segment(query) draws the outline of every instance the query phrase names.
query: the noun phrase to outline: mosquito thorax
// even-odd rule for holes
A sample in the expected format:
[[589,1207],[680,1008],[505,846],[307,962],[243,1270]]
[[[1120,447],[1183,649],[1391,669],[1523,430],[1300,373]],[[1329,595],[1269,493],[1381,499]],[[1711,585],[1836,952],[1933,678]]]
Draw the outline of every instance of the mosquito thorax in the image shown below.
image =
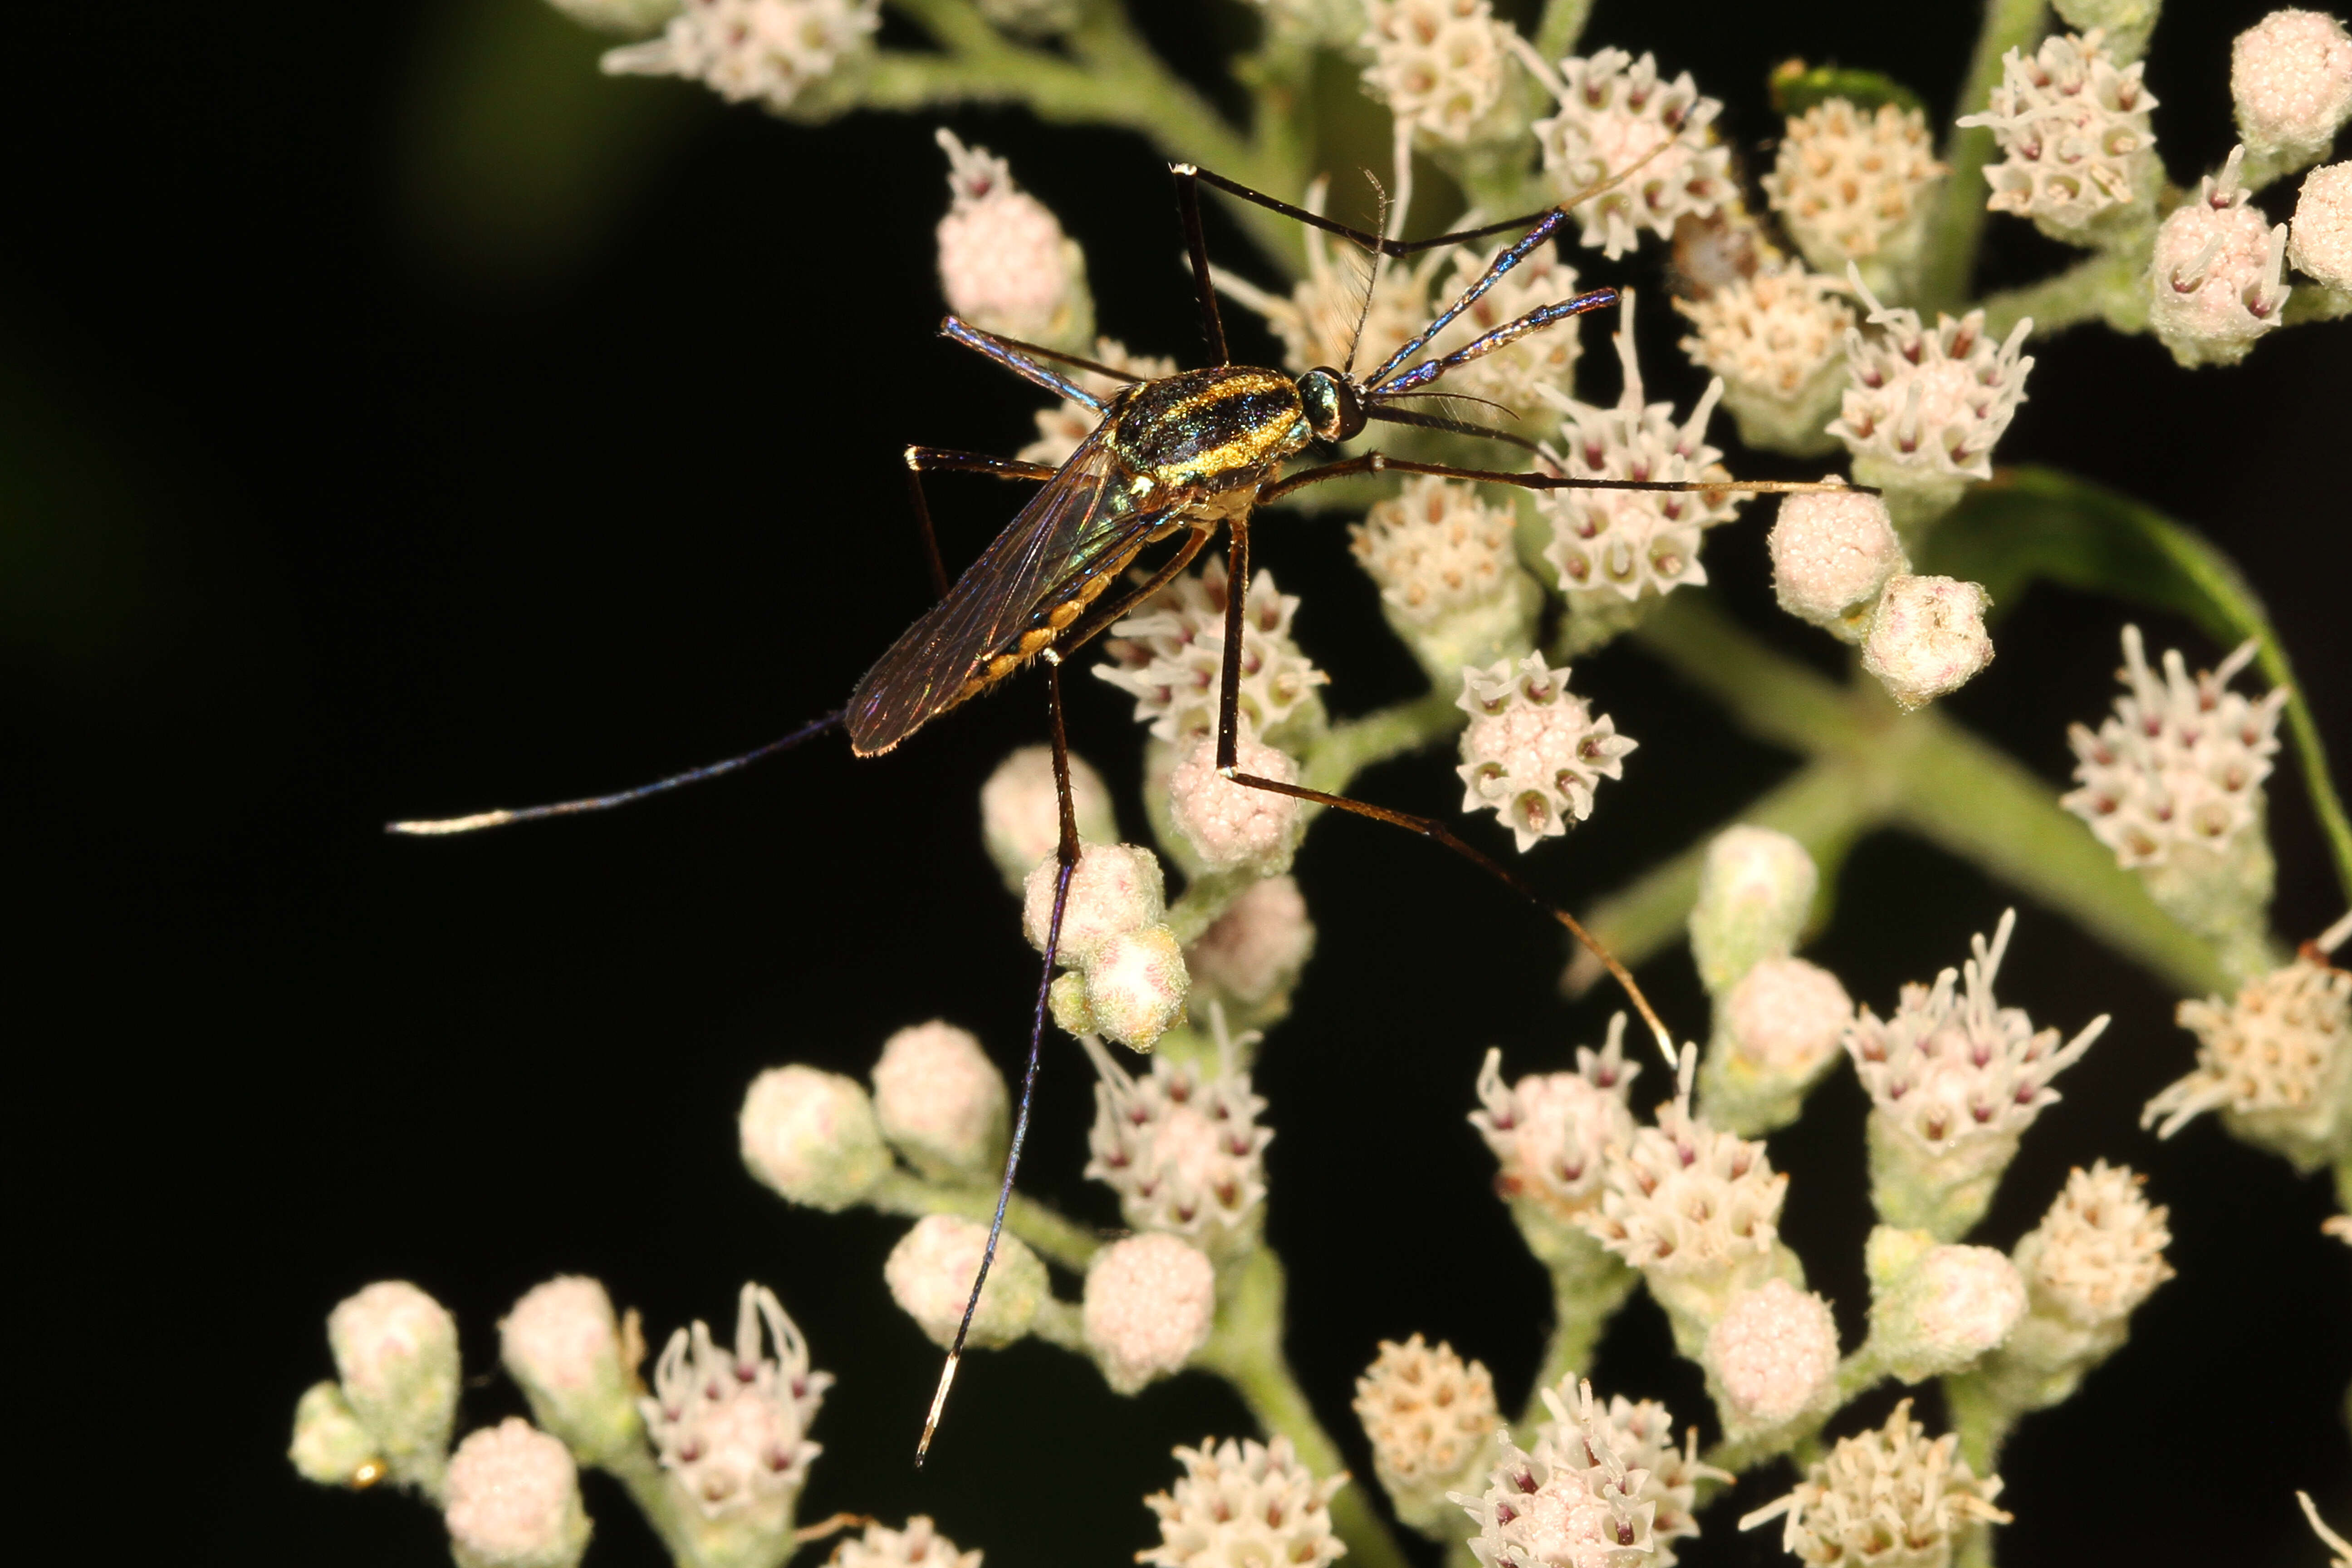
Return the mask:
[[1318,437],[1329,443],[1349,440],[1364,429],[1366,419],[1361,400],[1350,374],[1329,367],[1315,367],[1297,378],[1297,386],[1310,425]]

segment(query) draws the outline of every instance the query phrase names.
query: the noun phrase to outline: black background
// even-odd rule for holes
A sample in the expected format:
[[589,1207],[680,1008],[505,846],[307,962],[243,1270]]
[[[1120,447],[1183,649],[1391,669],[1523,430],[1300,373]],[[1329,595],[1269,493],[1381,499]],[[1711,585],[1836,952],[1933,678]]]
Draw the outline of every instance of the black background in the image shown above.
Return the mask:
[[[0,581],[20,963],[10,1163],[23,1415],[52,1485],[126,1548],[204,1561],[434,1562],[439,1525],[407,1499],[308,1489],[281,1458],[293,1398],[328,1370],[323,1314],[370,1279],[413,1278],[457,1311],[475,1372],[488,1372],[503,1308],[551,1272],[593,1271],[660,1336],[694,1315],[722,1321],[745,1277],[773,1284],[836,1373],[806,1511],[927,1512],[995,1563],[1118,1562],[1154,1538],[1139,1499],[1172,1478],[1170,1444],[1247,1429],[1223,1386],[1194,1375],[1119,1401],[1074,1358],[1031,1344],[972,1365],[931,1469],[907,1461],[937,1360],[879,1284],[896,1224],[786,1210],[736,1163],[733,1112],[754,1071],[793,1058],[862,1074],[889,1029],[943,1014],[1014,1056],[1033,963],[973,830],[979,781],[1044,721],[1034,684],[964,712],[877,763],[824,746],[727,784],[608,818],[445,844],[387,841],[379,821],[611,787],[747,746],[829,708],[924,599],[895,452],[907,440],[1008,450],[1027,437],[1033,395],[938,341],[929,231],[946,202],[929,117],[791,127],[683,85],[596,77],[596,42],[527,0],[38,8],[12,24],[10,195],[0,255]],[[2166,1145],[2136,1130],[2137,1108],[2190,1060],[2165,990],[2045,910],[2026,907],[2000,994],[2069,1030],[2103,1009],[2116,1021],[2036,1127],[1981,1237],[2007,1246],[2077,1162],[2127,1160],[2171,1209],[2179,1278],[2144,1309],[2129,1349],[2009,1448],[2005,1562],[2319,1562],[2289,1494],[2306,1487],[2352,1528],[2343,1394],[2352,1372],[2352,1256],[2315,1235],[2328,1193],[2200,1123]],[[1377,1339],[1421,1329],[1488,1362],[1513,1403],[1531,1374],[1546,1304],[1463,1117],[1484,1047],[1532,1071],[1599,1035],[1611,1001],[1560,1002],[1552,934],[1496,888],[1401,836],[1339,820],[1318,828],[1299,863],[1325,947],[1258,1077],[1272,1104],[1270,1235],[1291,1264],[1293,1362],[1360,1473],[1370,1472],[1345,1402]],[[2041,363],[2002,457],[2062,462],[2150,499],[2210,532],[2266,595],[2339,757],[2347,753],[2347,333],[2342,324],[2282,332],[2238,369],[2181,374],[2153,342],[2080,331],[2033,345]],[[1762,72],[1790,54],[1887,68],[1947,114],[1973,25],[1966,8],[1603,0],[1588,40],[1650,49],[1729,102],[1725,129],[1748,146],[1774,133]],[[1586,660],[1577,679],[1643,744],[1589,827],[1529,863],[1564,900],[1585,900],[1694,837],[1787,769],[1628,647]],[[1194,353],[1165,175],[1141,140],[972,110],[949,120],[1000,152],[1087,246],[1102,327],[1145,352]],[[1816,956],[1881,1010],[1994,923],[2007,894],[1911,840],[1880,836],[1853,854]],[[2105,710],[2122,605],[2038,588],[2001,625],[1999,662],[1948,707],[2061,781],[2065,722]],[[1772,1153],[1794,1175],[1785,1227],[1855,1342],[1864,1304],[1862,1095],[1841,1073]],[[1346,712],[1412,689],[1332,522],[1274,523],[1259,536]],[[2150,65],[2160,143],[2177,177],[2228,152],[2227,43],[2261,5],[2175,4]],[[1078,1179],[1087,1074],[1055,1040],[1026,1182],[1104,1223],[1114,1207]],[[2281,931],[2307,935],[2342,908],[2291,760],[2272,783]],[[1698,1381],[1638,1300],[1607,1339],[1597,1382],[1701,1415]],[[1744,617],[1827,668],[1830,647],[1769,614],[1760,515],[1710,536],[1708,570]],[[1076,745],[1121,780],[1139,752],[1125,699],[1074,682]],[[1771,1531],[1734,1535],[1735,1514],[1784,1489],[1773,1469],[1711,1512],[1687,1563],[1780,1562]],[[1154,40],[1205,79],[1243,16],[1146,5]],[[1654,396],[1697,390],[1660,318],[1654,249],[1584,275],[1646,285]],[[950,554],[966,558],[1006,515],[1002,489],[946,482],[940,505]],[[1377,769],[1360,793],[1441,813],[1456,800],[1443,757]],[[654,1562],[656,1550],[617,1492],[590,1481],[599,1563]],[[2057,251],[2000,218],[1988,278],[2034,277]],[[1679,952],[1644,972],[1671,1018],[1705,1017]],[[466,1427],[519,1407],[489,1376],[467,1392]],[[2220,652],[2158,616],[2153,640]]]

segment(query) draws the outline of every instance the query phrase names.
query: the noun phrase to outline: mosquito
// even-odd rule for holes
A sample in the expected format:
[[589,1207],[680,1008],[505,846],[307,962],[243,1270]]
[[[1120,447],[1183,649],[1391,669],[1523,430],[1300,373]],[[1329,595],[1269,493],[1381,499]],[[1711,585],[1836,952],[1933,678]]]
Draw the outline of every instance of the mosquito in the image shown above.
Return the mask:
[[[1465,468],[1366,452],[1282,471],[1312,447],[1330,452],[1379,422],[1507,442],[1550,461],[1532,441],[1496,427],[1396,406],[1460,367],[1563,321],[1615,304],[1620,291],[1608,286],[1533,310],[1443,355],[1428,344],[1528,256],[1550,240],[1576,205],[1626,178],[1637,164],[1546,211],[1410,242],[1359,230],[1194,165],[1171,164],[1210,365],[1153,379],[945,318],[940,334],[1100,416],[1095,429],[1059,467],[919,445],[905,449],[915,510],[939,599],[859,679],[845,706],[751,752],[618,793],[527,808],[387,825],[395,835],[445,836],[616,806],[730,773],[839,728],[858,757],[887,753],[947,711],[1000,685],[1033,661],[1044,663],[1059,819],[1055,891],[1019,1101],[991,1229],[960,1327],[943,1365],[915,1454],[919,1468],[935,1436],[999,1241],[1028,1128],[1070,881],[1079,853],[1059,670],[1071,656],[1171,583],[1222,530],[1227,539],[1228,577],[1216,732],[1218,773],[1230,782],[1399,826],[1437,842],[1496,878],[1565,927],[1614,977],[1671,1060],[1674,1039],[1630,973],[1571,914],[1438,820],[1242,772],[1237,765],[1238,705],[1252,524],[1256,510],[1314,484],[1353,475],[1413,474],[1533,489],[1801,493],[1843,488],[1834,482],[1626,480]],[[1290,373],[1232,363],[1212,280],[1198,195],[1202,184],[1354,243],[1379,260],[1524,230],[1466,289],[1376,369],[1357,374],[1353,343],[1344,364]],[[931,526],[920,476],[940,470],[978,473],[1044,486],[950,586]],[[1141,552],[1174,538],[1173,551],[1139,583],[1120,583]],[[1054,365],[1106,377],[1118,388],[1098,397]]]

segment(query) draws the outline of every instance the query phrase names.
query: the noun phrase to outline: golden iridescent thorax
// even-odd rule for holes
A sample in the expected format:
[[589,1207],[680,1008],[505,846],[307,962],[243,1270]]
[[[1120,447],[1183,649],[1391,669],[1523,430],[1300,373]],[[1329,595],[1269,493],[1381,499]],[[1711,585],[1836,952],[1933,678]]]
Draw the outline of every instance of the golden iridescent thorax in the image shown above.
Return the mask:
[[1227,365],[1183,373],[1134,386],[1106,416],[1115,426],[1110,443],[1122,463],[1162,487],[1194,487],[1211,493],[1261,480],[1270,467],[1304,447],[1312,435],[1297,384],[1278,370]]

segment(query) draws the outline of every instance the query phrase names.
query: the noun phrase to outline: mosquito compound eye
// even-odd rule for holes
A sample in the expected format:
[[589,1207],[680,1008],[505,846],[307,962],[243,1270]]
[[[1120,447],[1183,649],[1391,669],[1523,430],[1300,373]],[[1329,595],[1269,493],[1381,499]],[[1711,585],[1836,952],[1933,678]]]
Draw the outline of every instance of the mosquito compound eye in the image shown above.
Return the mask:
[[1317,367],[1301,375],[1297,383],[1310,426],[1319,438],[1328,441],[1344,441],[1360,432],[1365,422],[1360,401],[1344,374],[1328,367]]

